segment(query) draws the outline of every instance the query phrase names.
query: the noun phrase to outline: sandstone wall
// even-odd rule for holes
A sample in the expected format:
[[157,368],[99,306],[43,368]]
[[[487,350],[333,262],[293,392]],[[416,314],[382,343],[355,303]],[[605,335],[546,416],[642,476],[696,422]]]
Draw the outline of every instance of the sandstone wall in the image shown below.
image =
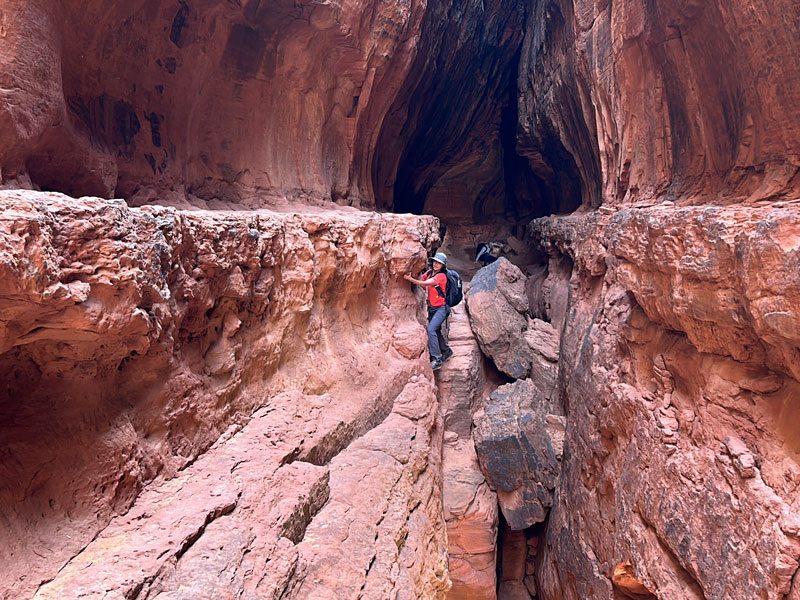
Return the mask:
[[426,195],[441,179],[437,194],[458,198],[468,216],[478,195],[477,213],[504,211],[503,148],[499,132],[502,108],[507,105],[515,57],[521,42],[525,9],[522,2],[479,1],[429,3],[425,0],[320,2],[287,0],[235,2],[138,0],[125,3],[79,2],[7,2],[0,15],[0,75],[2,82],[0,117],[0,185],[60,191],[75,196],[121,197],[134,204],[154,203],[222,208],[271,205],[294,201],[317,203],[332,199],[351,205],[422,212]]
[[691,198],[697,202],[740,200],[779,196],[799,188],[800,141],[800,57],[800,5],[794,1],[669,1],[548,0],[532,3],[519,70],[519,152],[528,156],[534,171],[555,185],[574,161],[580,175],[584,205],[670,198]]
[[555,269],[542,293],[555,299],[559,288],[568,290],[561,349],[561,382],[568,423],[561,478],[538,560],[539,596],[545,600],[619,597],[689,599],[794,598],[799,592],[800,524],[797,488],[800,483],[797,332],[798,292],[797,238],[800,216],[796,203],[774,203],[760,207],[680,208],[664,203],[657,207],[538,220],[531,227],[558,264],[565,255],[575,264],[568,281]]
[[314,200],[352,195],[352,203],[373,196],[370,165],[376,137],[390,104],[394,101],[415,54],[427,2],[238,2],[138,0],[124,3],[84,2],[10,2],[3,5],[0,23],[4,43],[0,55],[3,83],[0,133],[5,141],[0,157],[3,181],[22,183],[29,178],[38,186],[77,195],[87,194],[158,202],[183,202],[187,191],[191,201],[238,202],[255,188],[274,200],[293,199]]
[[[201,589],[218,572],[213,589],[242,591],[259,580],[305,598],[307,587],[348,570],[342,589],[376,586],[375,597],[390,593],[393,586],[427,598],[441,595],[447,586],[441,495],[441,425],[430,380],[419,302],[399,275],[422,268],[428,248],[439,239],[436,218],[325,211],[314,214],[258,212],[184,212],[162,207],[129,208],[121,202],[30,192],[3,192],[0,198],[0,323],[0,434],[3,440],[0,473],[2,597],[28,598],[68,562],[72,565],[39,594],[43,597],[77,597],[78,592],[164,595],[191,580]],[[238,531],[211,567],[203,558],[221,534]],[[284,563],[249,568],[241,559],[263,561],[277,550]],[[354,550],[342,552],[342,539],[350,535]]]

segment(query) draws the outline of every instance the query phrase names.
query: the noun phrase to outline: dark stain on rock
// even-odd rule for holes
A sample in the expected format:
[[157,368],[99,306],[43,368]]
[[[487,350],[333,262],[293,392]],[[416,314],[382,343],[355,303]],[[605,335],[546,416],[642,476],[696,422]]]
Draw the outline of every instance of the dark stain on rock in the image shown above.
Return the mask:
[[118,155],[131,159],[135,149],[134,139],[140,130],[141,125],[134,108],[130,103],[122,100],[114,100],[104,94],[88,101],[81,97],[71,97],[68,101],[69,110],[73,119],[85,130],[92,145],[105,151],[116,150]]
[[158,115],[154,113],[150,113],[145,115],[146,120],[150,123],[151,133],[151,137],[153,145],[160,148],[162,143],[161,138],[160,128],[161,120]]
[[154,175],[155,175],[156,171],[156,167],[155,158],[152,154],[145,154],[144,156],[150,166],[152,170]]
[[165,67],[168,73],[173,74],[176,72],[177,66],[177,59],[174,57],[168,57],[165,62]]
[[232,29],[228,37],[222,59],[222,67],[231,72],[236,79],[244,80],[253,78],[260,71],[266,47],[266,39],[258,30],[237,23]]
[[141,125],[134,108],[130,103],[123,101],[115,101],[113,107],[113,120],[114,124],[113,137],[113,141],[115,145],[127,146],[132,144],[134,138],[141,129]]
[[181,37],[184,30],[187,26],[187,20],[189,13],[189,9],[188,5],[185,1],[181,0],[181,5],[176,14],[172,22],[169,38],[177,47],[182,48],[184,44],[180,43],[182,42]]

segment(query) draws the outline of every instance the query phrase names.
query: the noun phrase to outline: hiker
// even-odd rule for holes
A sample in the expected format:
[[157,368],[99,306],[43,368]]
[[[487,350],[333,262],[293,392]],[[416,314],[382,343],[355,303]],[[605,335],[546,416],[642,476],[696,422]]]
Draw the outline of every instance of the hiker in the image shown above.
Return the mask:
[[498,259],[502,248],[502,245],[497,242],[482,242],[477,245],[475,262],[481,262],[483,267],[494,262]]
[[431,359],[431,366],[433,370],[438,370],[453,354],[442,333],[442,326],[450,312],[450,308],[446,302],[447,277],[446,272],[447,256],[439,251],[431,260],[431,269],[422,274],[422,279],[417,279],[405,274],[405,279],[416,285],[427,287],[428,299],[428,319],[429,323],[427,328],[429,352]]

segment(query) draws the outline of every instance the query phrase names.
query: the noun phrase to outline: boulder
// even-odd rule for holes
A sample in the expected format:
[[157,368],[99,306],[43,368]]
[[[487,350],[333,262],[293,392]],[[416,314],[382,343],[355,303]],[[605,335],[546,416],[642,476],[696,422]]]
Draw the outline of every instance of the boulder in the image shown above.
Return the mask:
[[553,491],[558,480],[565,427],[565,418],[557,414],[542,390],[532,380],[521,380],[500,387],[487,398],[475,415],[473,436],[481,470],[492,488],[496,489],[503,514],[512,530],[521,530],[543,521],[553,501]]
[[471,327],[483,353],[490,357],[501,371],[516,379],[527,378],[531,368],[531,351],[525,336],[528,326],[528,322],[525,314],[528,310],[528,300],[525,290],[525,277],[521,270],[505,258],[500,259],[478,271],[472,280],[466,293],[466,299]]
[[529,319],[525,339],[531,350],[531,360],[530,379],[534,380],[548,398],[554,398],[556,391],[556,383],[558,371],[559,347],[559,333],[550,323],[537,319]]

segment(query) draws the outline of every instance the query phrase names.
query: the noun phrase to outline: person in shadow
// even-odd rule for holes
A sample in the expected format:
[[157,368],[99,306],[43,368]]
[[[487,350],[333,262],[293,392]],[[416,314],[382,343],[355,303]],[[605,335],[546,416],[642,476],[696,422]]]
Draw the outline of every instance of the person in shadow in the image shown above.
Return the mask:
[[475,262],[481,262],[483,266],[493,263],[499,257],[502,245],[497,242],[482,242],[477,245]]

